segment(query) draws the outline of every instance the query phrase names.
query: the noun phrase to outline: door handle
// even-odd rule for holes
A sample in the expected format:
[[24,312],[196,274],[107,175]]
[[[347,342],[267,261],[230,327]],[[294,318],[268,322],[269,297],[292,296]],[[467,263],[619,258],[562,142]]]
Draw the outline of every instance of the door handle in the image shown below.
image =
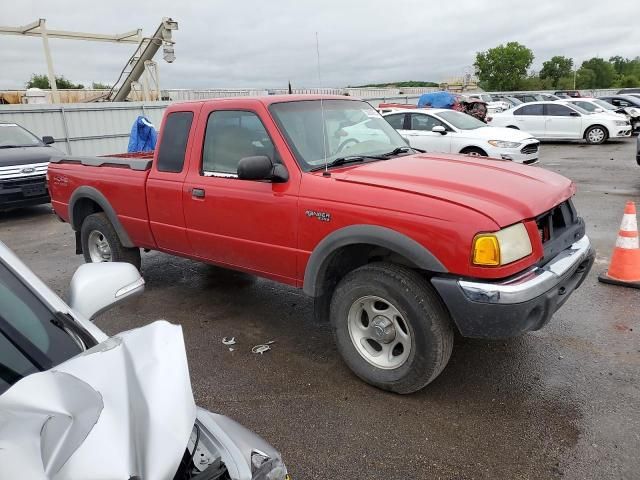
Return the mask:
[[205,196],[205,190],[202,188],[192,188],[191,192],[193,198],[204,198]]

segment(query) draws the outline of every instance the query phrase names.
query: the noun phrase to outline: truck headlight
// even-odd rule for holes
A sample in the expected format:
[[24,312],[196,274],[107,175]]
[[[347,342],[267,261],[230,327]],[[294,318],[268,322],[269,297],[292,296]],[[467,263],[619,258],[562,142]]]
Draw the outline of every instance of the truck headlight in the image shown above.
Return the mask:
[[629,122],[625,120],[616,120],[615,123],[616,126],[625,126],[629,125]]
[[523,223],[519,223],[493,233],[484,233],[476,235],[473,242],[473,250],[472,260],[474,265],[485,266],[499,266],[508,264],[532,254],[532,245],[527,230]]
[[262,451],[254,449],[251,454],[251,462],[252,480],[291,480],[291,479],[284,464],[280,458],[272,458]]
[[502,148],[516,148],[521,145],[520,144],[519,142],[513,142],[497,140],[489,140],[488,143],[495,147]]

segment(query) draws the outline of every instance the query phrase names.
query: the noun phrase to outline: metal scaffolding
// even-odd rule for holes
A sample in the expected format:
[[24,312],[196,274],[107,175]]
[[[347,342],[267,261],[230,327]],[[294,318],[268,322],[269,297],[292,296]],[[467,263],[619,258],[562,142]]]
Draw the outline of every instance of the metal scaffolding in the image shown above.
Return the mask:
[[[153,37],[147,39],[143,38],[141,28],[120,34],[111,35],[69,31],[57,30],[49,30],[46,25],[46,19],[41,18],[27,25],[16,27],[0,26],[0,34],[42,37],[44,52],[47,65],[47,73],[54,103],[59,103],[60,99],[57,88],[51,53],[48,39],[52,38],[119,43],[130,43],[138,45],[136,52],[127,63],[126,70],[128,66],[133,67],[120,88],[129,92],[131,81],[137,81],[144,70],[144,61],[150,61],[160,45],[164,45],[164,59],[170,63],[174,60],[173,43],[171,36],[171,30],[177,29],[177,22],[165,17]],[[136,65],[139,60],[140,66]],[[109,93],[113,95],[114,90]]]

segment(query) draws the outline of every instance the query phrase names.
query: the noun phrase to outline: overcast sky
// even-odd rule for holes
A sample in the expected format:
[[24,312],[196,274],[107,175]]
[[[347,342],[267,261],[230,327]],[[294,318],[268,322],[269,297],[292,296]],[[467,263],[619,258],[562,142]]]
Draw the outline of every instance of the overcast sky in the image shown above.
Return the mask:
[[[315,31],[319,32],[322,80],[322,86],[340,86],[408,80],[442,81],[462,74],[473,64],[476,52],[510,41],[517,41],[532,49],[535,55],[534,68],[553,55],[571,56],[578,63],[593,56],[609,57],[617,54],[628,57],[640,56],[640,30],[637,23],[637,0],[619,0],[611,4],[590,0],[577,2],[545,0],[463,0],[439,2],[420,0],[214,0],[155,0],[149,3],[119,0],[92,3],[85,0],[15,0],[0,14],[0,26],[17,26],[27,24],[39,18],[47,18],[47,28],[113,34],[141,27],[145,35],[151,35],[164,15],[179,22],[179,30],[174,32],[176,60],[173,64],[164,63],[159,52],[156,58],[160,65],[160,81],[163,88],[250,87],[262,88],[285,87],[289,79],[295,88],[319,86],[316,64]],[[55,73],[86,85],[94,81],[112,84],[136,46],[129,44],[118,44],[50,39]],[[40,38],[0,35],[0,89],[22,88],[33,72],[47,72]]]

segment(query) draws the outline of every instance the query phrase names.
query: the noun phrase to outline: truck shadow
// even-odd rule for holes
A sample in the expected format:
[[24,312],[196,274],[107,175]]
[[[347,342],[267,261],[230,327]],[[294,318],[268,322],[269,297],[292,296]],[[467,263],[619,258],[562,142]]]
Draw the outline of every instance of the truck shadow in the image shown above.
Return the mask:
[[29,219],[29,220],[34,219],[52,214],[52,208],[50,204],[45,204],[29,207],[18,208],[4,211],[0,210],[0,222],[11,221],[19,221]]

